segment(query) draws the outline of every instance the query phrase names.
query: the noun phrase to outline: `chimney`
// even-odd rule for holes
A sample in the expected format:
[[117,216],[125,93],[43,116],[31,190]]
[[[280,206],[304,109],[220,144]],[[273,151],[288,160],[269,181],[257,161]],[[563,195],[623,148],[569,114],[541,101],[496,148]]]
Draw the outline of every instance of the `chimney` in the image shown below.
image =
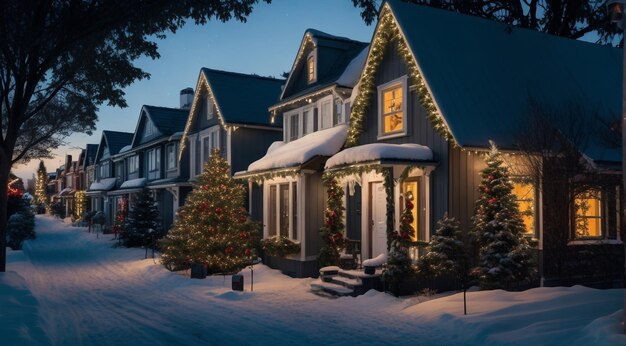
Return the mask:
[[193,101],[194,90],[190,87],[183,89],[180,92],[180,108],[183,109],[190,109],[191,105]]

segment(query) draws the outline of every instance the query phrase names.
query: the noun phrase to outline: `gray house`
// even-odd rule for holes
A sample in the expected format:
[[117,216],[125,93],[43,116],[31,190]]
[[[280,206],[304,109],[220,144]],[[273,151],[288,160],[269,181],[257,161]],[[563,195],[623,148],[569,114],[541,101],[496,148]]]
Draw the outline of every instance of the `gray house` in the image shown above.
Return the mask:
[[[478,198],[479,172],[485,167],[484,158],[492,139],[506,154],[506,161],[514,175],[512,180],[529,239],[536,245],[543,284],[586,284],[611,285],[623,279],[623,252],[620,205],[621,147],[609,142],[611,124],[619,119],[621,79],[621,51],[613,48],[562,38],[469,16],[393,0],[384,2],[354,101],[345,149],[327,162],[326,171],[341,175],[341,171],[367,166],[379,169],[348,175],[346,179],[356,181],[354,193],[348,193],[346,200],[348,234],[361,240],[364,259],[386,252],[385,223],[398,225],[404,198],[410,194],[415,197],[414,228],[418,231],[414,240],[429,241],[436,223],[446,212],[460,221],[462,229],[469,230],[475,202]],[[563,115],[573,102],[577,103],[581,118],[587,123],[585,144],[579,143],[567,133],[568,122],[558,121],[553,125],[591,169],[575,183],[589,189],[585,191],[569,190],[570,195],[556,203],[554,197],[560,193],[545,179],[539,179],[527,159],[536,155],[523,146],[522,129],[527,129],[536,107]],[[540,176],[549,177],[549,165],[562,164],[557,158],[538,158],[544,164]],[[394,188],[384,191],[381,170],[393,175]],[[560,217],[566,218],[565,229],[557,229],[553,221]],[[380,211],[388,206],[393,200],[395,212],[391,215]],[[360,217],[354,218],[355,204],[362,212]],[[414,248],[413,257],[420,255]]]
[[[111,159],[115,162],[117,180],[122,182],[118,188],[108,193],[132,207],[135,194],[145,188],[151,189],[154,193],[154,197],[160,213],[160,221],[163,228],[168,229],[173,222],[176,211],[183,202],[190,189],[188,170],[187,155],[183,155],[180,163],[178,155],[180,139],[182,135],[188,114],[188,108],[172,108],[144,105],[141,110],[132,142]],[[181,107],[187,106],[193,96],[193,90],[189,88],[181,91]]]
[[117,206],[122,201],[110,193],[111,191],[121,186],[122,182],[121,176],[118,180],[116,173],[120,170],[116,168],[116,163],[113,159],[123,148],[131,144],[134,134],[130,133],[104,130],[95,157],[95,180],[90,185],[86,194],[91,198],[91,211],[103,211],[106,217],[107,223],[111,226]]
[[282,236],[300,244],[301,252],[283,259],[265,256],[265,263],[295,277],[317,275],[317,256],[321,243],[319,229],[322,225],[325,206],[325,189],[322,183],[322,174],[325,160],[339,151],[345,142],[350,111],[352,90],[358,79],[366,56],[368,44],[314,30],[308,28],[302,40],[285,86],[278,101],[269,107],[273,118],[283,120],[283,139],[268,149],[264,157],[248,166],[246,171],[235,175],[240,178],[244,178],[261,186],[262,191],[252,189],[252,213],[259,202],[263,205],[260,209],[264,226],[263,238]]

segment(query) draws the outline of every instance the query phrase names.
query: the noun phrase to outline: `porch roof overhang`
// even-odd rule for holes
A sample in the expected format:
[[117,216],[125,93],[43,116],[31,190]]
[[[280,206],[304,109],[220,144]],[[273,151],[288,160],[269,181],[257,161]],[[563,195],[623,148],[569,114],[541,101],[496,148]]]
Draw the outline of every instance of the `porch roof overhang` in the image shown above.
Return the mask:
[[114,187],[117,180],[115,177],[111,177],[113,178],[104,178],[99,182],[93,182],[90,187],[88,192],[99,191],[106,191],[110,190]]
[[232,177],[236,179],[250,179],[255,180],[256,178],[260,178],[264,176],[275,176],[296,174],[300,172],[317,172],[322,170],[325,162],[330,156],[324,156],[318,155],[301,164],[285,167],[253,171],[244,171],[236,172]]
[[116,196],[126,194],[141,192],[144,189],[142,188],[130,188],[128,189],[122,189],[111,191],[110,191],[106,194],[109,196]]
[[371,160],[339,165],[326,169],[325,171],[330,173],[337,172],[351,168],[356,167],[377,166],[391,168],[393,169],[393,178],[396,179],[400,178],[405,169],[409,167],[413,167],[420,168],[429,173],[439,165],[439,161],[427,160],[417,160],[395,159],[378,159],[376,160]]

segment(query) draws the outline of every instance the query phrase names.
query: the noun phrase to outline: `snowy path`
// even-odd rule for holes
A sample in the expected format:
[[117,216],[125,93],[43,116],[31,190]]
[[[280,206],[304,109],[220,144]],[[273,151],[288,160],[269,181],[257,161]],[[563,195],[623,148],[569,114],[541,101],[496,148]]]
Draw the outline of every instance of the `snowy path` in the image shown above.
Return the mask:
[[[50,217],[37,217],[38,239],[27,243],[23,252],[9,252],[9,269],[24,277],[27,286],[38,301],[39,323],[52,345],[157,345],[292,344],[369,345],[384,344],[431,345],[543,343],[550,340],[552,344],[582,344],[626,343],[626,339],[614,334],[619,316],[611,316],[623,306],[623,290],[600,291],[577,287],[566,289],[539,289],[518,293],[496,291],[471,293],[469,297],[471,316],[461,316],[460,294],[415,305],[418,298],[398,299],[374,291],[357,298],[326,299],[312,294],[308,290],[310,279],[291,279],[263,266],[256,267],[254,292],[234,292],[229,289],[230,277],[211,277],[206,280],[194,280],[166,270],[152,259],[144,260],[142,250],[110,247],[114,243],[108,235],[98,239],[83,228],[72,228]],[[249,270],[244,270],[247,291],[250,283]]]

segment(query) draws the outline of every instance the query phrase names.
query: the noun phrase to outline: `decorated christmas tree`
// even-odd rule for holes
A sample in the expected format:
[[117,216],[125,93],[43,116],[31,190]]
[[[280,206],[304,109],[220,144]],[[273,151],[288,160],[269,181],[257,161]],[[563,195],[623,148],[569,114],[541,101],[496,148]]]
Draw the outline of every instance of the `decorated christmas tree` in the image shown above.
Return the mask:
[[339,265],[340,253],[344,246],[344,231],[345,227],[342,220],[343,208],[343,197],[344,193],[335,178],[329,178],[325,180],[328,196],[325,214],[325,224],[320,230],[323,243],[318,256],[318,260],[320,267]]
[[409,253],[409,249],[413,244],[413,239],[415,235],[415,230],[412,225],[414,219],[412,211],[414,207],[412,194],[405,195],[405,203],[403,212],[400,219],[399,229],[391,234],[392,238],[391,247],[387,261],[387,266],[383,274],[384,280],[390,282],[399,282],[414,275],[415,273]]
[[162,263],[171,270],[187,268],[192,262],[206,264],[208,274],[237,272],[250,264],[252,259],[256,258],[259,236],[259,224],[250,220],[244,206],[246,190],[242,184],[230,177],[230,167],[218,151],[213,151],[201,175],[197,178],[192,191],[187,198],[184,206],[179,209],[178,216],[170,232],[162,242]]
[[120,202],[117,209],[114,222],[112,226],[112,230],[116,237],[121,240],[121,237],[124,232],[126,221],[128,214],[128,202],[126,198],[120,200]]
[[506,287],[515,282],[524,282],[530,280],[534,274],[534,266],[530,247],[523,236],[524,226],[518,207],[516,199],[512,192],[513,186],[509,177],[509,172],[495,144],[491,142],[491,150],[486,159],[487,166],[481,173],[481,183],[479,187],[480,197],[476,203],[476,210],[473,219],[473,236],[479,248],[479,262],[475,272],[478,276],[482,287],[490,289]]
[[43,162],[44,161],[40,161],[39,166],[37,171],[35,187],[35,195],[33,201],[37,206],[42,205],[45,207],[47,207],[49,200],[47,193],[47,184],[48,178],[46,168]]
[[137,193],[134,205],[129,211],[124,226],[124,230],[121,234],[122,245],[129,247],[137,247],[139,246],[147,248],[154,245],[156,240],[161,238],[164,235],[160,228],[159,217],[159,212],[155,204],[152,193],[149,189],[145,188]]

